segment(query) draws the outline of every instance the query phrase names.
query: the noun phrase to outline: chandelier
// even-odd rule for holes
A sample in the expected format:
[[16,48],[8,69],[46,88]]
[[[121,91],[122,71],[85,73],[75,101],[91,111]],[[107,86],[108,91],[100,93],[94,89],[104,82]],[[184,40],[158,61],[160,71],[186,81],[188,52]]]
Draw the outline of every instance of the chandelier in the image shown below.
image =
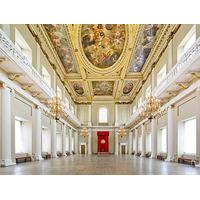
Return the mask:
[[56,97],[53,97],[49,104],[50,110],[50,111],[56,119],[56,120],[60,119],[62,112],[63,108],[62,110],[62,106],[61,99],[59,97],[55,96]]
[[87,135],[88,137],[88,129],[86,128],[82,128],[80,131],[80,136],[83,136],[85,138]]
[[160,109],[161,105],[160,100],[155,97],[151,95],[152,96],[147,97],[146,101],[144,102],[142,115],[145,117],[149,118],[147,119],[152,119],[154,117],[160,112]]
[[120,127],[118,131],[118,134],[121,138],[126,136],[126,134],[127,134],[125,129],[122,127]]

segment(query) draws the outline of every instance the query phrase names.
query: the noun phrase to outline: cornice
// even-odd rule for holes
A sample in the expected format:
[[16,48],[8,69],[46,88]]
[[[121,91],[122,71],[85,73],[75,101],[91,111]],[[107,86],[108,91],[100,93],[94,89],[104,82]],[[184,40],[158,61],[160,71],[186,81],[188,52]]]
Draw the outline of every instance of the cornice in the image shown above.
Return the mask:
[[69,85],[67,88],[66,86],[65,75],[66,73],[64,68],[57,54],[55,49],[52,44],[43,26],[42,25],[31,24],[27,25],[28,28],[31,33],[40,47],[42,51],[45,56],[56,73],[62,83],[65,87],[67,91],[75,103],[76,95],[71,95],[72,93],[73,92],[69,90]]

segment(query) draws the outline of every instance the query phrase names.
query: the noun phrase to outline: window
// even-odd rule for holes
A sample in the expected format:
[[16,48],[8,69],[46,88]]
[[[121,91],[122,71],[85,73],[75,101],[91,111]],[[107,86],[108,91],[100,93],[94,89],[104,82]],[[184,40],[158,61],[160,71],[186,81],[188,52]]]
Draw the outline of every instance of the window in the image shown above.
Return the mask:
[[148,86],[145,92],[145,96],[146,98],[150,96],[151,94],[151,86],[152,85]]
[[31,49],[21,34],[16,28],[15,30],[15,45],[19,51],[21,51],[22,54],[28,59],[31,64],[32,62],[32,51]]
[[65,103],[67,108],[69,108],[69,101],[67,97],[65,97]]
[[138,106],[139,108],[142,104],[142,97],[140,97],[138,101]]
[[15,120],[15,152],[17,153],[21,153],[23,152],[23,148],[21,147],[23,147],[22,132],[22,122],[18,120]]
[[99,108],[99,123],[107,123],[108,121],[108,115],[107,117],[108,113],[107,108],[106,107],[103,107]]
[[133,113],[136,111],[136,106],[133,106],[133,111],[132,109]]
[[161,137],[160,136],[161,141],[160,146],[161,144],[161,149],[160,147],[161,152],[162,152],[166,153],[167,151],[167,139],[166,128],[162,128],[160,131]]
[[45,67],[43,65],[42,68],[42,76],[45,82],[50,86],[51,86],[51,77],[49,73]]
[[166,75],[166,64],[165,64],[158,73],[157,76],[157,86],[162,82]]
[[196,39],[196,26],[194,25],[188,33],[180,44],[177,49],[177,61],[179,61],[184,54],[188,51],[191,46],[195,43]]
[[194,118],[189,120],[184,121],[184,131],[183,135],[184,133],[183,142],[184,144],[183,149],[184,153],[193,154],[197,153],[196,152],[196,119]]
[[61,89],[57,86],[57,95],[61,100],[62,98],[62,93]]

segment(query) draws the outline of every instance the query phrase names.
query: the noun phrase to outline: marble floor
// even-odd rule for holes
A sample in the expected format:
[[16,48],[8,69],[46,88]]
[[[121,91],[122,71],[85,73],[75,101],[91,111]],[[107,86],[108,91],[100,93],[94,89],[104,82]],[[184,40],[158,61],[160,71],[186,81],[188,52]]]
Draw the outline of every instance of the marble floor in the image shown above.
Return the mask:
[[195,175],[200,174],[200,168],[196,168],[192,166],[182,164],[172,163],[151,159],[143,158],[139,158],[134,156],[124,155],[123,156],[107,155],[88,155],[87,156],[81,155],[73,155],[66,157],[45,160],[41,161],[25,163],[18,164],[14,166],[10,166],[5,168],[0,168],[0,174],[3,175]]

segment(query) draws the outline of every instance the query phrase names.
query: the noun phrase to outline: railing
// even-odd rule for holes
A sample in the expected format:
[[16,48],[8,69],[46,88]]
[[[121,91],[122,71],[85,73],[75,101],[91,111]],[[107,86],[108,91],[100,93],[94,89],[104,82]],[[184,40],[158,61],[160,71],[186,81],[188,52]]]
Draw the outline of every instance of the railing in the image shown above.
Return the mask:
[[49,97],[53,97],[55,93],[49,85],[44,81],[42,77],[36,69],[32,66],[28,60],[16,47],[13,43],[1,29],[0,30],[0,48],[8,58],[10,60],[14,62],[35,82]]
[[78,119],[74,114],[75,113],[71,113],[73,112],[68,108],[66,106],[64,103],[65,102],[61,102],[63,109],[64,109],[64,113],[68,116],[69,120],[73,123],[78,127],[82,126],[81,125],[80,121]]
[[[180,75],[186,71],[197,58],[199,58],[200,54],[200,37],[191,47],[181,58],[180,60],[169,72],[159,85],[155,88],[154,89],[152,93],[154,96],[159,97],[159,96],[162,92],[166,90],[167,87],[177,79]],[[130,126],[136,119],[140,114],[142,110],[142,106],[140,106],[133,114],[130,118],[126,124],[126,127]],[[144,100],[143,105],[145,102]]]
[[177,79],[177,75],[178,76],[185,71],[195,59],[196,57],[197,59],[200,54],[200,37],[185,54],[181,57],[180,61],[178,61],[176,65],[172,68],[163,80],[153,91],[153,93],[157,96],[159,96],[163,90],[164,90],[173,82]]
[[138,108],[137,109],[131,116],[130,118],[125,125],[125,127],[129,127],[140,114],[142,113],[143,109],[143,104],[146,102],[144,101],[142,105]]

